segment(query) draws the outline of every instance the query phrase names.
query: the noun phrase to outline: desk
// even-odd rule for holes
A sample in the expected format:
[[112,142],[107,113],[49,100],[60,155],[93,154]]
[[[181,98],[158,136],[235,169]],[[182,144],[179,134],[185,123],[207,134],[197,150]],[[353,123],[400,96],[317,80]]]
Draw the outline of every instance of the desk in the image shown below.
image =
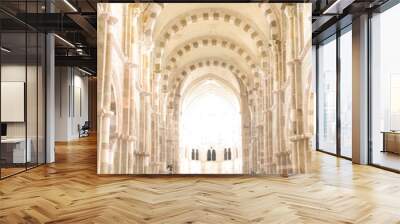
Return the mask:
[[6,139],[1,139],[1,153],[2,159],[3,159],[8,163],[18,164],[21,163],[31,162],[31,139],[28,138],[26,142],[28,143],[25,152],[25,138],[4,138]]
[[383,134],[383,152],[390,152],[398,154],[400,154],[400,132],[394,132],[388,131],[390,132],[382,132]]

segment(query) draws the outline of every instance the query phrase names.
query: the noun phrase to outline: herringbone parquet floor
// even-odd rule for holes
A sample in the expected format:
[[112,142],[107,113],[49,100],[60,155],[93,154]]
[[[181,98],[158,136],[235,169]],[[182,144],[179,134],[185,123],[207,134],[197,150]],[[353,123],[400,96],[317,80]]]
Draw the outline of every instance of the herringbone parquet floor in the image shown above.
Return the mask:
[[0,181],[0,223],[165,223],[287,223],[368,223],[375,224],[400,223],[400,175],[381,170],[373,167],[353,165],[348,161],[320,153],[314,153],[314,172],[307,175],[300,175],[287,178],[281,177],[142,177],[120,176],[96,176],[96,143],[94,137],[67,144],[57,144],[57,162],[51,165],[43,166],[19,175]]

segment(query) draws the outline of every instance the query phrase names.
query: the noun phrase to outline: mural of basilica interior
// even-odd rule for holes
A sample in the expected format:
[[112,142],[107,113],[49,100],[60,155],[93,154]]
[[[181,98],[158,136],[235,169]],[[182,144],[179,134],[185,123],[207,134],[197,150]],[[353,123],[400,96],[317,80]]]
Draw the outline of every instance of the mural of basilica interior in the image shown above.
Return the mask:
[[399,43],[400,0],[351,1],[347,0],[277,1],[252,0],[245,3],[193,3],[175,4],[158,1],[92,0],[0,0],[0,223],[141,223],[146,224],[239,223],[369,223],[400,224],[400,83]]
[[307,172],[310,168],[312,137],[314,133],[314,113],[315,99],[311,84],[311,4],[263,3],[233,4],[217,3],[198,4],[150,3],[111,4],[98,4],[98,106],[98,174],[268,174],[289,175]]

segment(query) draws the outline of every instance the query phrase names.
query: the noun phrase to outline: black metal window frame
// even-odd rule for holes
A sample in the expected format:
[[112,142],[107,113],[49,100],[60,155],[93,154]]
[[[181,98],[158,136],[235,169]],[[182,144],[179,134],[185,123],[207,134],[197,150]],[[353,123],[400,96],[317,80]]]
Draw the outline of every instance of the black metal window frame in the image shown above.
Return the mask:
[[[24,29],[21,33],[25,34],[25,78],[24,91],[25,89],[24,98],[24,111],[25,133],[25,168],[22,170],[11,174],[4,177],[2,173],[2,168],[0,165],[0,181],[5,179],[27,171],[38,167],[47,163],[47,94],[47,33],[36,29],[33,27],[25,23],[17,18],[15,18],[17,22],[23,23]],[[27,142],[28,136],[27,123],[28,119],[27,108],[27,78],[28,70],[27,72],[28,60],[28,34],[30,33],[36,34],[36,103],[37,104],[36,111],[36,160],[35,164],[30,163],[28,167],[27,156]],[[44,153],[43,158],[43,162],[39,163],[39,93],[39,68],[38,70],[39,62],[39,35],[43,33],[43,42],[42,42],[44,49],[41,53],[42,60],[44,60],[42,72],[42,81],[44,85],[43,100],[42,98],[44,116],[42,117],[42,121],[44,125],[43,136],[43,146],[42,152]],[[43,2],[47,3],[47,0],[21,0],[17,2],[25,3],[25,15],[27,15],[27,7],[28,3],[36,3],[36,11],[39,12],[39,2]],[[0,83],[1,81],[2,56],[0,53]],[[2,45],[2,40],[1,38],[3,33],[9,33],[1,31],[1,22],[0,25],[0,45]],[[0,4],[0,11],[7,14],[13,16],[6,11],[2,9]],[[2,149],[1,144],[0,145],[0,157]],[[45,8],[46,12],[47,12],[47,7]]]
[[372,25],[372,20],[375,14],[383,13],[387,10],[395,6],[400,3],[400,0],[389,0],[377,8],[372,10],[368,11],[368,21],[367,42],[368,49],[367,58],[367,62],[368,70],[367,68],[368,90],[368,94],[367,98],[368,106],[367,114],[368,124],[367,126],[368,130],[368,155],[367,161],[369,165],[382,169],[400,174],[400,170],[392,168],[379,164],[373,163],[373,145],[372,114],[372,104],[373,106],[372,97],[373,92],[372,83],[372,67],[373,63],[372,61],[373,55],[372,40],[373,42],[372,34],[373,30]]
[[[340,36],[344,34],[349,27],[351,27],[351,23],[344,28],[337,31],[333,34],[320,41],[316,45],[316,69],[315,85],[316,93],[316,151],[322,152],[327,154],[346,159],[351,160],[351,158],[341,155],[340,140],[340,134],[341,129],[340,116],[340,99]],[[337,49],[336,53],[337,77],[336,83],[337,87],[336,97],[337,101],[336,116],[337,127],[336,134],[336,153],[332,153],[319,148],[319,94],[318,90],[319,68],[319,50],[318,52],[319,45],[325,41],[331,41],[335,40]],[[368,106],[367,114],[368,119],[367,123],[368,133],[367,141],[368,141],[367,157],[368,156],[367,164],[375,167],[393,172],[400,173],[400,170],[395,169],[373,163],[373,152],[372,129],[372,96],[373,92],[372,85],[372,53],[373,55],[372,46],[372,21],[374,13],[382,13],[400,3],[400,0],[389,0],[380,6],[371,10],[367,11],[368,15],[367,45],[368,49],[367,60],[367,64],[368,94],[367,98]],[[336,38],[332,38],[336,34]],[[329,40],[329,38],[333,39]]]
[[[342,155],[341,150],[341,127],[340,110],[341,96],[340,87],[341,81],[340,48],[340,41],[341,36],[348,32],[351,32],[352,28],[351,22],[350,24],[341,29],[337,29],[335,33],[320,41],[316,46],[316,53],[315,51],[316,59],[315,61],[316,65],[315,73],[316,75],[315,79],[316,99],[316,145],[316,151],[322,152],[331,155],[335,156],[349,160],[352,160],[352,158]],[[319,86],[319,48],[322,43],[327,44],[332,41],[336,41],[336,58],[335,62],[336,66],[336,153],[329,152],[319,147],[319,90],[318,92]]]

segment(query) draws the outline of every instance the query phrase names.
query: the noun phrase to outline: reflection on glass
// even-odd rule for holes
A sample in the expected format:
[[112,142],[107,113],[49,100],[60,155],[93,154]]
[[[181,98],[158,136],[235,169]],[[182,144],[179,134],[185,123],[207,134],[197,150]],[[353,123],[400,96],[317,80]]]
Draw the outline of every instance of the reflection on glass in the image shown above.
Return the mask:
[[44,71],[45,65],[45,56],[46,58],[45,49],[45,35],[39,32],[38,37],[38,63],[37,67],[38,71],[37,82],[38,82],[37,87],[38,95],[37,99],[38,103],[37,108],[38,108],[37,113],[38,117],[37,128],[38,132],[37,139],[37,148],[38,152],[37,161],[39,165],[45,163],[45,69]]
[[27,32],[27,51],[28,55],[27,68],[27,88],[27,109],[27,140],[28,146],[27,148],[30,152],[30,160],[28,160],[27,166],[28,168],[33,167],[37,165],[37,150],[38,148],[37,139],[37,83],[38,69],[37,65],[38,59],[38,51],[37,47],[38,43],[38,36],[36,32]]
[[4,177],[26,170],[26,162],[29,162],[31,158],[30,144],[26,142],[26,130],[25,107],[26,75],[26,33],[23,32],[19,33],[1,33],[1,46],[9,51],[2,51],[1,64],[1,120],[3,132],[1,142],[1,160],[2,168],[1,172],[3,178]]
[[[313,64],[312,73],[312,89],[314,93],[317,93],[316,88],[317,64],[317,58],[316,47],[314,44],[312,47],[312,66]],[[314,133],[312,140],[312,149],[315,150],[316,150],[316,134]],[[313,103],[314,107],[314,111],[318,111],[317,110],[316,98],[314,98],[314,102]],[[313,113],[313,121],[317,121],[316,120],[317,113]]]
[[352,158],[352,34],[351,30],[341,35],[340,40],[340,70],[341,68],[340,77],[340,109],[341,131],[341,155],[347,157]]
[[[396,5],[390,9],[380,14],[375,15],[372,19],[372,66],[372,78],[371,82],[372,88],[372,111],[371,115],[372,125],[372,141],[373,145],[372,156],[372,163],[393,169],[400,170],[400,133],[396,132],[400,130],[400,107],[399,103],[400,89],[400,66],[399,59],[400,45],[397,43],[400,38],[400,32],[393,28],[398,26],[398,21],[400,21],[400,5]],[[384,145],[384,136],[382,132],[389,132],[390,137],[389,141],[385,141],[387,145]]]
[[326,151],[332,153],[336,153],[336,40],[334,39],[318,47],[318,63],[319,67],[318,72],[318,139],[318,146],[320,150]]
[[[8,23],[0,23],[0,34],[1,56],[0,60],[1,70],[1,108],[1,123],[2,137],[0,147],[0,179],[36,166],[45,162],[45,72],[44,68],[45,62],[45,35],[6,15],[0,12],[0,17]],[[0,1],[0,7],[5,8],[9,11],[22,16],[24,12],[33,13],[43,13],[45,10],[45,0],[33,1]]]

